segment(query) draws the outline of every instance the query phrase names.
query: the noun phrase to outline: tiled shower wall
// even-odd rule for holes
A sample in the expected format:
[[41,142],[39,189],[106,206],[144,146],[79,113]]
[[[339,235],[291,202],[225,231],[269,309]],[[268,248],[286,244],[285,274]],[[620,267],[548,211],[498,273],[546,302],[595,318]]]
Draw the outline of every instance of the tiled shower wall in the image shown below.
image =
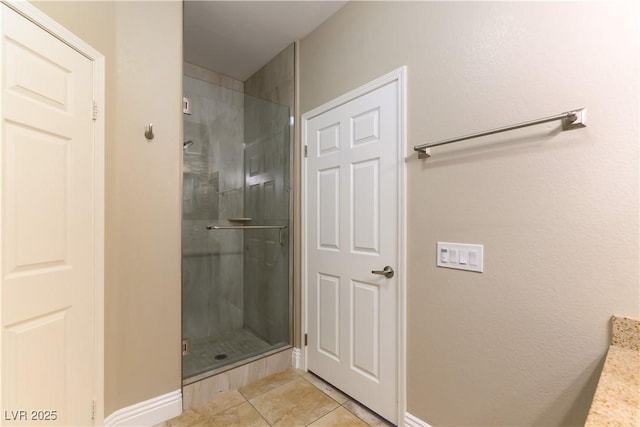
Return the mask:
[[192,115],[184,115],[184,140],[194,142],[184,150],[183,201],[183,280],[182,293],[183,315],[183,336],[192,338],[215,335],[223,332],[242,328],[243,324],[243,232],[219,230],[207,232],[206,225],[214,223],[227,223],[226,218],[243,216],[244,160],[243,140],[244,114],[243,83],[222,75],[185,63],[184,94],[191,99]]
[[287,107],[293,112],[295,97],[295,60],[295,45],[293,43],[284,49],[269,62],[244,82],[244,92],[248,95]]

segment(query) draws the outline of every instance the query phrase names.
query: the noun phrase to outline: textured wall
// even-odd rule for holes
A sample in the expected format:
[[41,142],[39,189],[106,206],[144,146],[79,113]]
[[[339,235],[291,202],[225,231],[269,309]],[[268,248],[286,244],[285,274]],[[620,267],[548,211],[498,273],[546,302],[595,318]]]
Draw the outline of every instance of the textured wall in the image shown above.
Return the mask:
[[[300,43],[300,97],[302,113],[403,65],[408,65],[407,160],[408,213],[407,236],[408,346],[407,350],[408,412],[434,425],[583,425],[608,342],[608,321],[612,314],[637,318],[640,313],[638,273],[638,81],[638,7],[632,3],[468,2],[351,2]],[[559,134],[556,122],[434,150],[430,161],[418,160],[411,146],[550,115],[585,105],[589,109],[588,128]],[[485,244],[485,273],[478,274],[435,267],[436,241]]]
[[[106,220],[105,343],[105,415],[124,407],[179,389],[181,385],[180,370],[180,238],[182,127],[180,103],[182,88],[182,7],[180,2],[46,2],[35,2],[40,9],[103,53],[106,58]],[[155,140],[148,142],[144,136],[145,125],[154,123]]]
[[[117,255],[117,296],[112,309],[116,314],[118,345],[108,350],[106,357],[118,358],[118,395],[114,396],[113,409],[124,407],[180,388],[180,306],[176,303],[180,297],[180,256],[182,126],[181,107],[176,105],[182,98],[182,5],[178,2],[116,2],[117,86],[115,143],[119,147],[114,163],[117,178],[114,184],[118,191],[117,204],[111,208],[118,219],[114,230]],[[141,132],[147,123],[154,123],[155,138],[151,143],[145,140]]]

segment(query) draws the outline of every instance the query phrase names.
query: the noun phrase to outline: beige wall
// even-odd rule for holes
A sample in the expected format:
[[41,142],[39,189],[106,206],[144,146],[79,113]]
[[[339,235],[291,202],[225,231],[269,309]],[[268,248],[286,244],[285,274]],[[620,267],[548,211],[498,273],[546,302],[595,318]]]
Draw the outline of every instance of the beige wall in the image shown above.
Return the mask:
[[[47,2],[33,2],[39,8],[106,56],[106,188],[105,379],[105,415],[125,407],[181,388],[180,317],[180,236],[182,129],[181,97],[182,87],[182,2]],[[143,136],[147,123],[154,123],[155,140],[148,142]]]
[[[434,425],[583,425],[608,342],[610,315],[640,317],[638,271],[638,74],[638,9],[631,4],[524,2],[351,2],[300,43],[300,104],[303,113],[400,66],[408,65],[408,238],[407,242],[408,280],[408,412]],[[411,146],[550,115],[584,106],[589,108],[588,128],[559,134],[557,122],[435,150],[430,161],[418,160]],[[480,274],[435,268],[436,241],[485,244],[485,272]]]

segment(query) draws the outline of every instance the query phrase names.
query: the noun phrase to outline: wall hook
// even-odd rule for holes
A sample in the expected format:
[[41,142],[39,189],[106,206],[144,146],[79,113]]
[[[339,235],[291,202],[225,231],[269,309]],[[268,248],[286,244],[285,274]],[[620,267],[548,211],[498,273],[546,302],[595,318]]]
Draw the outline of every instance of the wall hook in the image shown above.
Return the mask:
[[153,127],[154,126],[150,123],[148,126],[148,127],[144,134],[146,139],[151,140],[154,138]]

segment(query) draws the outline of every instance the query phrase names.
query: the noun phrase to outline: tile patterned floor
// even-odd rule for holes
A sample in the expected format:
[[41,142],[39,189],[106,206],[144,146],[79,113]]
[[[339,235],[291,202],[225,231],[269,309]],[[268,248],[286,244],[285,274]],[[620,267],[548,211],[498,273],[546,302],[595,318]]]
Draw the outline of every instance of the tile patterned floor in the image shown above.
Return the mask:
[[392,425],[312,374],[294,369],[289,369],[265,378],[236,390],[220,393],[212,400],[203,406],[186,411],[180,416],[161,424],[160,427],[225,427],[240,426],[244,427],[281,426],[295,427],[299,426],[328,427],[386,427]]

